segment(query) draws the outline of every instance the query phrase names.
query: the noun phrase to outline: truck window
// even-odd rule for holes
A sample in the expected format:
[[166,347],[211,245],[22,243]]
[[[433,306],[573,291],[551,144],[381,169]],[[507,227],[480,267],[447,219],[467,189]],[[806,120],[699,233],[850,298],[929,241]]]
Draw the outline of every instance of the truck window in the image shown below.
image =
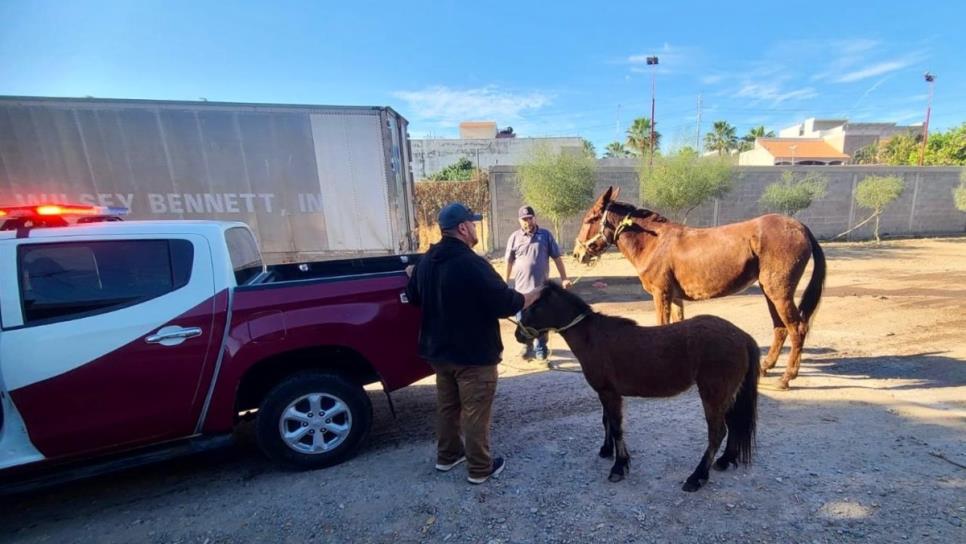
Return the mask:
[[232,227],[225,232],[226,242],[237,285],[243,285],[263,271],[263,265],[261,256],[254,238],[249,230],[241,227]]
[[173,291],[187,284],[190,278],[193,256],[193,246],[188,240],[121,240],[21,245],[18,249],[18,269],[20,273],[20,287],[25,325],[67,320],[101,313],[140,303]]

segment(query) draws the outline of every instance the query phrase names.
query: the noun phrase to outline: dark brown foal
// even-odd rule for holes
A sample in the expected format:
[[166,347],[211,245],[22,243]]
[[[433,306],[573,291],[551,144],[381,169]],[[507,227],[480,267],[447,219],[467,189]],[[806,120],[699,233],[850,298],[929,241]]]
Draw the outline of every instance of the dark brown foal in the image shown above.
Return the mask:
[[731,465],[750,463],[754,445],[760,353],[757,343],[750,335],[723,319],[711,316],[699,316],[678,323],[654,327],[643,327],[628,319],[596,313],[579,297],[549,282],[538,301],[523,312],[521,323],[531,335],[547,330],[556,330],[561,334],[579,362],[587,382],[597,393],[603,407],[604,441],[599,454],[606,459],[617,453],[609,478],[616,483],[628,474],[630,458],[623,436],[623,396],[668,397],[676,395],[696,385],[702,402],[708,427],[708,444],[697,467],[682,486],[685,491],[696,491],[707,481],[712,463],[722,441],[727,436],[724,454],[713,464],[716,469],[725,470]]

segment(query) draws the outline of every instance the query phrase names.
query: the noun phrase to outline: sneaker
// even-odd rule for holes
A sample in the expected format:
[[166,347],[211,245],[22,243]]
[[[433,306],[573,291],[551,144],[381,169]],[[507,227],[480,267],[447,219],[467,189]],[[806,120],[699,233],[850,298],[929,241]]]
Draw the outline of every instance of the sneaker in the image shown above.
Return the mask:
[[448,464],[437,463],[435,466],[436,470],[442,472],[447,472],[451,470],[460,464],[466,461],[468,459],[464,456],[463,456],[453,462]]
[[491,478],[498,478],[505,467],[505,461],[503,457],[498,457],[493,460],[490,474],[482,477],[468,477],[467,481],[472,484],[482,484]]

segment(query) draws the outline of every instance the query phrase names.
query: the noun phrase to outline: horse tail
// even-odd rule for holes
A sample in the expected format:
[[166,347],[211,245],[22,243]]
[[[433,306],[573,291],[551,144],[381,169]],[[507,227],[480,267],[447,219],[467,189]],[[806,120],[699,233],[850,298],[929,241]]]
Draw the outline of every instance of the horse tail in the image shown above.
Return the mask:
[[803,225],[812,249],[813,269],[812,275],[803,295],[799,308],[802,318],[805,323],[809,323],[814,316],[818,308],[822,295],[826,274],[826,262],[824,252],[811,231],[807,227]]
[[760,350],[755,340],[747,335],[748,367],[742,383],[732,406],[726,414],[726,421],[729,435],[728,440],[729,446],[734,444],[738,462],[746,465],[751,463],[755,443],[757,420],[757,408],[758,386],[760,370]]

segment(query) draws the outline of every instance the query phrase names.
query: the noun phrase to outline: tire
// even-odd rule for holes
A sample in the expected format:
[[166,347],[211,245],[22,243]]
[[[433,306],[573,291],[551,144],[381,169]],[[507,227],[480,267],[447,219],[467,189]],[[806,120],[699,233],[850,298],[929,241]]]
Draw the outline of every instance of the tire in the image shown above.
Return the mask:
[[287,378],[269,391],[260,406],[256,422],[256,437],[259,447],[268,458],[280,464],[297,469],[317,469],[341,463],[354,455],[370,431],[372,420],[372,407],[368,396],[362,387],[354,384],[337,375],[320,373],[300,373]]

